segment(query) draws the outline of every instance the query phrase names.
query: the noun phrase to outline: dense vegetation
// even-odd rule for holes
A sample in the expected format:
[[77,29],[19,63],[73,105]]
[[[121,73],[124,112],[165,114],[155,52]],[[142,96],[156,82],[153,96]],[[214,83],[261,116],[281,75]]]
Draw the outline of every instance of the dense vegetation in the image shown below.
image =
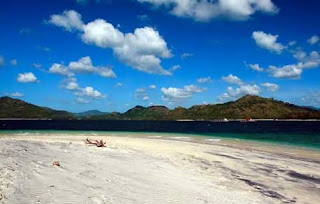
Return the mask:
[[75,119],[74,115],[65,111],[61,111],[55,110],[49,108],[36,106],[32,104],[30,104],[21,100],[15,99],[13,99],[9,97],[1,97],[0,100],[0,118],[27,118],[48,119]]
[[229,119],[252,118],[275,119],[273,118],[284,119],[320,119],[320,111],[305,107],[302,107],[269,98],[264,98],[257,96],[247,95],[235,101],[222,104],[206,105],[196,105],[189,108],[178,107],[170,111],[166,106],[151,106],[149,107],[137,106],[122,114],[117,112],[105,113],[98,111],[89,111],[77,114],[73,114],[63,111],[58,111],[33,105],[20,100],[4,97],[0,98],[0,118],[41,118],[64,119],[75,119],[108,120],[180,120],[184,119],[201,120],[210,120],[227,118]]

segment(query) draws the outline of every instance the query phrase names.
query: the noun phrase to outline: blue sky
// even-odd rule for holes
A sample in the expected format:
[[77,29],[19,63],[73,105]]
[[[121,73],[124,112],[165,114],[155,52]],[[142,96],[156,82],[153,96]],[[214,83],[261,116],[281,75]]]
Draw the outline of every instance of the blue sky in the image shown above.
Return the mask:
[[220,0],[216,1],[182,0],[66,0],[57,1],[41,0],[24,1],[20,0],[10,0],[1,2],[0,13],[1,32],[0,45],[0,94],[18,98],[38,105],[75,112],[96,109],[103,111],[124,111],[136,105],[165,105],[171,108],[178,106],[191,106],[195,104],[218,103],[234,100],[246,94],[253,94],[265,97],[271,97],[297,104],[320,107],[320,40],[319,12],[320,2],[316,0],[303,1],[283,0]]

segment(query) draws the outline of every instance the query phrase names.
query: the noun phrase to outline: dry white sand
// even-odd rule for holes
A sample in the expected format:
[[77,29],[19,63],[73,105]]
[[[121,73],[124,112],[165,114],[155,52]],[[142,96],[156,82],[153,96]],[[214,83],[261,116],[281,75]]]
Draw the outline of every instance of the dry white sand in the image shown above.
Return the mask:
[[[83,141],[87,136],[49,134],[33,136],[5,135],[0,136],[0,203],[14,204],[19,203],[153,203],[297,203],[320,203],[320,152],[316,151],[246,142],[235,142],[224,140],[213,140],[206,144],[197,143],[188,137],[184,138],[173,138],[169,140],[153,135],[144,138],[107,136],[99,135],[90,137],[94,139],[104,139],[107,143],[107,148],[100,148],[86,145]],[[55,161],[60,161],[60,167],[51,165]]]

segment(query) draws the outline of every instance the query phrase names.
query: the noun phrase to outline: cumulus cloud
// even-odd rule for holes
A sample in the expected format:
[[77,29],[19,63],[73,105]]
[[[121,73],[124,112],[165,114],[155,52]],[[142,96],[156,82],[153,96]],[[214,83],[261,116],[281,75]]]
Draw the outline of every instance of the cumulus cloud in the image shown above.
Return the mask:
[[279,86],[279,85],[273,83],[265,82],[267,83],[263,83],[260,85],[264,87],[268,90],[266,91],[274,92],[278,91],[280,87]]
[[31,72],[25,72],[27,73],[22,73],[18,74],[17,81],[21,83],[33,83],[38,82],[38,80],[36,76]]
[[238,77],[231,74],[227,75],[229,76],[223,76],[222,79],[223,80],[228,83],[232,84],[241,85],[243,84],[242,80]]
[[148,27],[134,29],[134,33],[126,33],[122,46],[118,46],[114,48],[114,53],[117,55],[118,59],[129,66],[131,66],[137,70],[153,74],[168,75],[172,75],[169,71],[162,68],[160,64],[161,62],[160,58],[168,58],[172,56],[171,51],[167,48],[167,44],[157,31],[152,28]]
[[70,11],[65,11],[61,14],[57,14],[51,15],[49,20],[47,22],[56,26],[64,28],[65,30],[70,32],[73,31],[82,30],[84,25],[81,19],[82,18],[80,14],[73,10],[68,10]]
[[198,83],[208,83],[212,82],[212,80],[210,76],[207,77],[199,78],[197,80]]
[[248,67],[255,71],[262,72],[264,71],[264,68],[260,67],[260,65],[258,64],[248,64]]
[[11,65],[13,66],[17,66],[18,62],[17,63],[17,59],[12,59],[10,62]]
[[73,92],[75,96],[79,96],[77,100],[81,98],[89,102],[91,101],[87,99],[94,99],[96,100],[105,98],[107,96],[90,86],[82,87],[78,84],[77,79],[74,77],[68,77],[70,78],[66,78],[63,82],[63,84],[62,88],[66,89]]
[[315,35],[311,37],[307,40],[308,43],[312,45],[316,44],[319,40],[319,37],[316,35]]
[[86,56],[81,58],[77,61],[71,61],[68,66],[65,66],[61,64],[55,63],[49,68],[49,72],[52,73],[61,75],[69,77],[74,76],[74,73],[86,73],[97,74],[103,77],[110,78],[115,78],[116,76],[112,69],[110,67],[104,66],[94,66],[90,57]]
[[272,77],[277,78],[296,79],[299,79],[302,73],[302,69],[300,69],[295,65],[284,65],[286,66],[279,67],[273,66],[269,66],[268,70],[270,73]]
[[90,86],[86,86],[88,87],[80,88],[79,88],[75,94],[75,95],[80,96],[84,96],[94,99],[101,99],[106,97],[100,92],[96,90],[92,87]]
[[299,79],[304,69],[313,68],[317,68],[320,64],[320,55],[317,51],[313,51],[308,54],[304,53],[296,56],[297,59],[299,59],[299,62],[295,64],[291,64],[279,67],[273,65],[269,66],[268,70],[272,77],[279,78],[295,79]]
[[154,84],[148,86],[150,87],[148,88],[152,89],[156,89],[156,85],[152,85]]
[[[168,58],[172,57],[171,51],[168,48],[166,42],[156,29],[150,27],[136,28],[133,33],[124,33],[110,23],[102,19],[97,19],[86,24],[81,21],[81,15],[76,12],[71,10],[72,11],[66,11],[59,15],[52,15],[49,21],[53,24],[64,28],[69,31],[76,30],[80,32],[81,39],[85,43],[95,45],[99,47],[112,49],[115,56],[123,63],[137,70],[152,74],[171,75],[170,71],[164,69],[161,65],[161,58]],[[53,17],[55,17],[54,19],[60,19],[53,21]],[[60,21],[63,23],[55,23]]]
[[69,67],[70,70],[76,73],[95,73],[103,77],[112,78],[116,78],[116,76],[112,69],[109,67],[97,67],[93,66],[91,59],[88,55],[87,57],[83,57],[78,60],[79,61],[74,62],[70,62],[68,67]]
[[90,44],[94,44],[100,47],[109,48],[110,48],[121,45],[123,43],[124,39],[124,34],[116,28],[111,24],[102,19],[97,19],[94,21],[90,22],[86,25],[84,27],[84,32],[81,37],[84,42]]
[[227,88],[227,92],[223,93],[222,95],[218,96],[218,102],[224,102],[228,101],[235,100],[243,96],[248,94],[253,95],[258,95],[261,93],[261,89],[256,85],[243,84],[236,88],[230,87]]
[[5,61],[3,56],[1,54],[0,57],[0,67],[3,66],[5,66]]
[[52,73],[61,75],[70,77],[74,75],[68,68],[69,67],[65,67],[64,65],[56,63],[55,63],[49,68],[49,72]]
[[286,49],[286,46],[282,45],[282,44],[277,42],[278,36],[279,35],[274,35],[265,33],[262,31],[254,31],[252,34],[252,38],[254,39],[256,44],[260,47],[279,54],[285,49]]
[[252,15],[257,12],[261,12],[265,13],[274,14],[278,12],[277,7],[273,4],[271,0],[236,0],[238,1],[230,0],[220,0],[216,1],[206,0],[137,0],[138,2],[143,3],[148,3],[152,5],[157,8],[167,8],[171,14],[179,17],[190,18],[196,21],[205,22],[215,18],[223,17],[228,18],[234,20],[246,20]]
[[161,90],[162,94],[162,98],[164,101],[173,102],[182,102],[186,100],[187,99],[191,98],[194,94],[199,93],[206,91],[206,88],[202,88],[195,85],[187,85],[182,88],[178,88],[172,87],[166,88],[162,87]]
[[79,90],[80,88],[77,82],[77,79],[73,77],[69,78],[68,77],[65,81],[66,85],[63,87],[66,88],[68,90]]

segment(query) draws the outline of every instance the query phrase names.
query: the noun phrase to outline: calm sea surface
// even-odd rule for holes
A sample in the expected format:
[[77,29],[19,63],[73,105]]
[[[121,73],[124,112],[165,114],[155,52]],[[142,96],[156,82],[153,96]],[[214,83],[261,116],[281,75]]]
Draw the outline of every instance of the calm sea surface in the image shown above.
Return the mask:
[[67,136],[71,134],[84,135],[103,135],[151,137],[167,137],[172,139],[187,140],[191,137],[208,140],[217,141],[220,139],[230,139],[249,140],[281,144],[316,148],[320,148],[320,122],[316,121],[305,121],[301,122],[293,121],[279,121],[251,122],[247,123],[243,122],[219,122],[197,121],[188,122],[176,121],[82,121],[55,121],[45,120],[41,121],[37,120],[0,120],[0,135],[8,134],[21,135],[25,135],[58,134]]

